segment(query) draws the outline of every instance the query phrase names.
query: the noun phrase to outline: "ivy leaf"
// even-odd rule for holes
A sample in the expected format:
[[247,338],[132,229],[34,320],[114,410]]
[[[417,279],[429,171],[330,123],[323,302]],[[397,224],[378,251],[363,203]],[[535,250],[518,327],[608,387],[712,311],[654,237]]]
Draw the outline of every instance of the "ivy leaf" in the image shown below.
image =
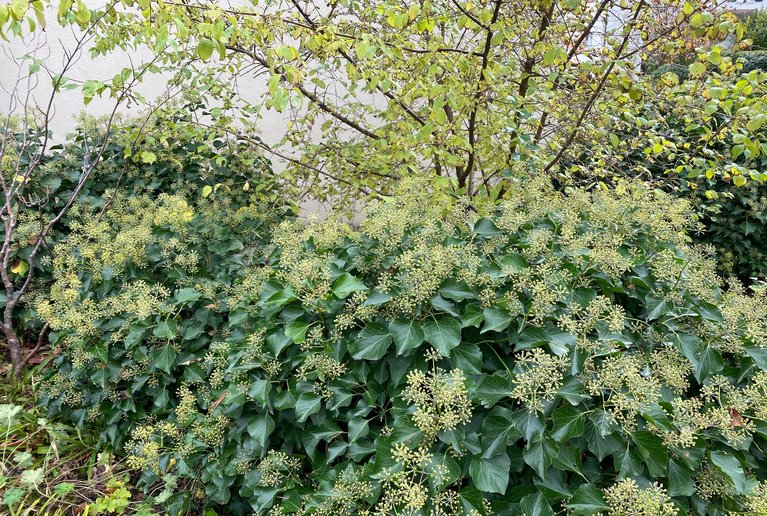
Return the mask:
[[599,513],[603,511],[607,511],[611,508],[606,502],[602,493],[599,489],[592,484],[582,484],[575,492],[566,507],[570,509],[575,515],[590,515]]
[[175,321],[170,320],[159,323],[153,330],[153,335],[158,338],[165,339],[169,340],[175,338],[177,326]]
[[582,435],[584,431],[584,418],[582,410],[573,406],[568,404],[554,411],[553,418],[554,431],[551,435],[556,441],[561,442],[569,440]]
[[369,431],[369,425],[367,420],[361,417],[356,417],[349,420],[348,433],[348,441],[350,444],[355,442],[359,439],[368,435]]
[[299,344],[304,342],[307,331],[309,327],[309,323],[302,321],[294,321],[286,325],[284,332],[286,336],[290,338],[294,344]]
[[344,273],[333,282],[332,291],[335,296],[340,299],[345,299],[349,294],[353,292],[367,290],[367,287],[359,280],[350,274],[348,273]]
[[248,435],[263,448],[265,448],[270,434],[271,434],[275,427],[274,421],[269,414],[263,414],[250,419],[247,427]]
[[700,382],[704,381],[708,377],[721,371],[724,366],[723,360],[721,354],[716,350],[711,347],[704,344],[702,340],[696,336],[679,334],[673,337],[677,349],[691,362],[694,367],[694,377]]
[[430,321],[423,325],[425,340],[434,346],[440,353],[444,357],[449,357],[451,350],[459,345],[461,341],[461,325],[457,320],[448,318]]
[[767,348],[747,346],[744,346],[743,349],[754,362],[758,368],[764,371],[767,371]]
[[472,299],[476,297],[476,295],[472,289],[464,282],[452,279],[448,279],[442,286],[439,291],[442,296],[453,301],[460,302],[468,299]]
[[747,484],[746,477],[739,460],[735,457],[723,451],[712,451],[710,454],[711,461],[732,483],[737,493],[742,495],[747,494]]
[[483,355],[478,345],[466,343],[458,346],[451,351],[450,363],[452,368],[460,369],[466,373],[473,374],[480,374],[482,369]]
[[321,407],[321,397],[313,393],[302,393],[296,401],[295,406],[295,410],[297,417],[297,422],[302,423],[308,419],[308,417],[318,412]]
[[394,341],[397,350],[397,354],[400,355],[411,349],[416,349],[424,341],[424,333],[422,327],[417,321],[402,319],[394,319],[389,324],[389,329]]
[[192,303],[198,300],[202,297],[202,294],[193,288],[183,288],[176,293],[174,297],[177,303],[182,304],[187,304]]
[[368,296],[364,302],[363,301],[363,306],[379,306],[391,300],[394,297],[390,294],[381,292],[375,289],[368,295]]
[[378,360],[385,355],[392,341],[392,336],[388,328],[379,323],[373,322],[368,324],[359,334],[356,341],[350,347],[354,359],[359,359]]
[[501,230],[497,228],[493,222],[489,219],[485,217],[478,219],[475,224],[473,230],[475,234],[488,238],[493,237],[499,236],[503,234]]
[[686,467],[674,461],[670,461],[668,465],[668,479],[669,495],[673,497],[680,496],[692,496],[695,492],[695,488],[692,476],[692,472]]
[[478,401],[484,406],[489,408],[496,404],[500,400],[511,396],[513,389],[512,383],[508,373],[499,373],[491,375],[486,375],[482,377],[479,383],[472,392],[474,399]]
[[633,441],[637,444],[641,456],[651,475],[660,477],[664,475],[666,471],[668,462],[668,453],[666,447],[664,446],[662,438],[648,431],[637,431],[631,437]]
[[171,368],[174,364],[177,354],[176,350],[168,344],[157,349],[153,353],[153,363],[156,368],[168,374],[171,372]]
[[469,469],[469,473],[475,487],[481,491],[492,493],[504,494],[508,485],[510,474],[511,461],[508,455],[504,452],[497,455],[491,458],[482,458],[478,456],[473,457]]
[[489,331],[501,332],[508,327],[512,320],[511,316],[506,311],[499,307],[495,306],[490,306],[492,307],[485,308],[483,312],[484,321],[485,323],[480,333],[484,334]]
[[539,492],[527,495],[520,502],[521,512],[527,516],[553,516],[553,511],[551,507],[543,493]]
[[496,407],[489,413],[485,417],[482,424],[481,435],[482,458],[484,459],[492,457],[499,453],[505,452],[507,446],[513,437],[519,438],[521,435],[511,423],[511,410],[501,407]]
[[527,464],[537,473],[540,478],[545,478],[546,471],[551,464],[551,459],[545,438],[540,438],[531,444],[529,443],[527,448],[523,452],[523,461]]

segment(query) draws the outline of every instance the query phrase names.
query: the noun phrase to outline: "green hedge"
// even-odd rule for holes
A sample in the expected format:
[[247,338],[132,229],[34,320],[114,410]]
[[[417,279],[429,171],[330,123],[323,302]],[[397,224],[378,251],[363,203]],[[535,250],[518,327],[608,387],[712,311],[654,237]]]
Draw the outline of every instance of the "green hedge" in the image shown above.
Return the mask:
[[664,64],[652,71],[651,76],[657,80],[661,78],[664,74],[669,73],[673,73],[677,75],[679,81],[686,81],[689,77],[689,66],[684,64]]
[[765,448],[767,444],[767,305],[762,292],[747,294],[734,283],[723,292],[707,251],[690,246],[688,231],[696,228],[688,204],[638,184],[621,184],[616,191],[556,193],[545,183],[534,182],[482,216],[419,185],[372,207],[359,230],[335,221],[282,223],[268,248],[253,247],[203,203],[196,207],[171,196],[118,207],[108,221],[82,227],[59,249],[52,298],[37,303],[62,349],[42,389],[49,413],[83,426],[102,427],[104,443],[127,455],[128,464],[143,472],[139,486],[178,485],[178,492],[163,499],[163,509],[174,515],[193,506],[220,504],[230,513],[371,514],[552,514],[566,509],[575,514],[718,514],[762,511],[767,502]]

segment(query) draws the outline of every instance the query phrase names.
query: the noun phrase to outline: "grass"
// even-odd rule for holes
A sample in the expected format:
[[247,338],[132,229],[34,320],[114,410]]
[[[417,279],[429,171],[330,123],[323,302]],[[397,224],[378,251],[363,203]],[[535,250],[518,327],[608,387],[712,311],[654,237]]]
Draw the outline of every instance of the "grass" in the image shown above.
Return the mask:
[[129,477],[127,470],[109,454],[97,452],[97,435],[84,433],[75,428],[47,420],[43,410],[38,406],[34,387],[45,364],[41,364],[27,370],[22,379],[10,379],[10,374],[0,386],[0,513],[14,516],[31,515],[154,514],[127,486]]

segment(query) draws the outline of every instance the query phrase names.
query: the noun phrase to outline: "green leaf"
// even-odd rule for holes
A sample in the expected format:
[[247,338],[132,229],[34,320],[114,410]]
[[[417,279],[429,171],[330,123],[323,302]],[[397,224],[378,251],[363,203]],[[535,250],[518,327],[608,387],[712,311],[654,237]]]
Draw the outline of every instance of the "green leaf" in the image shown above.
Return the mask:
[[483,356],[478,344],[471,344],[465,343],[458,346],[451,351],[450,363],[452,368],[459,369],[470,374],[480,374],[482,369],[482,362]]
[[535,471],[540,478],[545,478],[546,471],[551,464],[551,459],[545,438],[540,438],[529,444],[523,452],[523,461],[527,464]]
[[486,375],[482,377],[479,383],[472,392],[473,398],[481,403],[484,407],[491,407],[503,398],[510,397],[513,391],[513,386],[507,372],[499,372],[492,375]]
[[284,331],[286,336],[290,338],[292,342],[298,344],[304,342],[307,331],[310,325],[304,321],[297,320],[290,323],[286,326]]
[[394,319],[389,324],[389,329],[394,341],[398,355],[403,355],[407,350],[416,349],[424,341],[424,333],[420,324],[416,321],[403,319]]
[[381,292],[375,289],[374,289],[366,299],[363,303],[363,306],[379,306],[393,299],[393,296],[390,294]]
[[460,302],[468,299],[472,299],[477,296],[474,292],[466,283],[452,279],[448,279],[442,286],[439,291],[442,296],[453,301]]
[[698,382],[702,382],[708,377],[721,371],[724,367],[724,363],[720,353],[711,347],[704,344],[702,340],[695,336],[690,335],[678,334],[673,337],[674,343],[679,350],[693,365],[695,370],[694,375]]
[[662,438],[648,431],[637,431],[631,437],[638,447],[640,455],[652,476],[662,477],[666,472],[668,461],[668,454]]
[[188,304],[198,300],[202,297],[202,294],[193,288],[184,288],[175,293],[175,299],[177,303],[184,304]]
[[696,78],[701,77],[705,74],[706,70],[706,65],[701,62],[697,62],[689,65],[689,72],[691,76]]
[[767,348],[747,346],[742,347],[748,356],[752,358],[757,367],[762,370],[767,371]]
[[12,0],[10,4],[10,10],[14,19],[21,20],[28,8],[29,4],[27,0]]
[[486,459],[506,451],[506,447],[511,439],[518,438],[522,436],[512,424],[511,419],[511,410],[501,407],[495,407],[491,412],[486,415],[482,423],[481,436],[481,441],[482,453],[481,458]]
[[438,311],[444,312],[455,317],[460,317],[458,312],[455,309],[454,304],[441,296],[442,295],[437,294],[430,299],[431,305]]
[[494,331],[499,332],[504,330],[508,327],[512,320],[512,318],[506,310],[496,306],[491,306],[484,309],[483,314],[485,324],[484,324],[480,333],[485,333],[489,331]]
[[509,457],[506,453],[501,453],[491,458],[482,458],[475,455],[470,463],[469,474],[475,487],[481,491],[492,493],[504,494],[508,485],[510,474],[511,461]]
[[167,339],[171,339],[175,338],[177,328],[176,321],[170,320],[159,323],[153,330],[153,335],[158,338]]
[[140,155],[142,163],[149,164],[151,164],[157,161],[157,157],[156,154],[150,151],[142,151]]
[[348,431],[348,441],[350,444],[368,435],[369,431],[369,426],[368,421],[364,418],[360,417],[356,417],[349,420]]
[[692,472],[686,467],[674,461],[670,461],[668,465],[668,489],[669,495],[673,497],[680,496],[692,496],[695,492],[695,488],[692,476]]
[[248,433],[252,439],[258,443],[262,448],[266,447],[269,435],[271,434],[275,427],[275,423],[269,414],[263,414],[252,418],[248,424],[247,429]]
[[553,422],[554,430],[551,435],[556,441],[561,442],[569,440],[582,435],[584,431],[584,418],[582,410],[567,404],[554,411],[553,416]]
[[548,345],[551,352],[559,356],[566,354],[568,350],[574,348],[576,340],[574,336],[568,332],[563,331],[553,326],[548,326],[544,328],[527,327],[518,337],[514,350],[517,351],[528,349],[544,345]]
[[739,460],[735,457],[723,451],[712,451],[710,454],[711,461],[731,482],[735,488],[737,494],[747,494],[747,484],[746,477]]
[[495,226],[495,225],[490,219],[483,217],[478,220],[475,224],[473,229],[475,234],[488,238],[493,237],[499,236],[503,234],[503,232]]
[[461,340],[461,325],[457,320],[448,318],[430,321],[423,325],[424,336],[426,341],[433,345],[444,357],[449,357],[451,350],[460,344]]
[[318,412],[321,407],[321,397],[313,393],[302,393],[296,401],[295,406],[295,410],[299,423],[305,422],[308,418],[310,416]]
[[582,484],[576,491],[566,506],[576,515],[590,515],[599,513],[610,509],[606,502],[602,493],[599,489],[592,484]]
[[466,307],[461,317],[461,327],[479,327],[483,320],[483,310],[475,305],[470,304],[466,306]]
[[385,355],[392,341],[392,336],[388,328],[379,323],[371,322],[360,332],[356,340],[350,347],[354,359],[378,360]]
[[523,497],[520,503],[520,509],[525,516],[553,516],[554,513],[551,507],[543,493],[537,492]]
[[170,373],[171,368],[174,364],[177,354],[176,350],[168,344],[157,349],[153,353],[153,363],[156,368],[166,373]]
[[345,299],[351,292],[367,290],[367,287],[359,280],[350,274],[349,273],[345,273],[336,279],[332,286],[332,291],[335,296],[340,299]]
[[197,53],[202,60],[206,61],[210,58],[212,54],[214,49],[214,45],[212,41],[206,38],[201,38],[197,46]]

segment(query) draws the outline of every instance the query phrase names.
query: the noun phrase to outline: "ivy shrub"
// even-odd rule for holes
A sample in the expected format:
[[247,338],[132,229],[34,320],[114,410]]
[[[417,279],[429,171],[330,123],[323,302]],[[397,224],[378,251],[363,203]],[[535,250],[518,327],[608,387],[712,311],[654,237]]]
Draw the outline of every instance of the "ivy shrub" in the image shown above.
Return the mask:
[[763,50],[767,50],[767,12],[763,9],[756,9],[746,17],[744,21],[745,29],[745,37],[746,37],[752,40],[753,49]]
[[[115,199],[132,199],[144,196],[156,197],[163,193],[194,199],[215,190],[217,203],[221,210],[232,212],[257,200],[264,206],[293,206],[283,199],[279,181],[262,151],[247,138],[223,127],[206,128],[189,121],[188,112],[153,119],[148,123],[140,124],[134,120],[123,120],[112,126],[110,137],[104,147],[105,135],[102,120],[84,117],[74,132],[62,143],[54,146],[42,156],[40,165],[25,186],[25,194],[31,201],[21,209],[19,225],[13,234],[9,276],[12,281],[21,283],[26,276],[30,254],[36,243],[42,222],[49,220],[66,204],[79,181],[83,168],[96,159],[98,151],[104,146],[103,157],[86,182],[71,214],[64,216],[47,238],[46,250],[53,249],[58,242],[67,241],[73,224],[85,215],[97,217]],[[36,341],[43,324],[30,304],[24,304],[18,311],[14,323],[24,340]],[[32,296],[46,295],[53,281],[52,257],[48,256],[33,265],[37,267]],[[11,123],[8,127],[8,138],[21,142],[36,142],[27,149],[36,153],[44,138],[44,133],[31,130],[24,134],[20,125]],[[22,154],[18,158],[23,167],[32,157]],[[203,106],[196,106],[201,115],[211,115]],[[13,166],[13,161],[7,156],[2,166]],[[276,210],[272,221],[279,220],[283,212]],[[0,307],[5,306],[4,293],[0,298]]]
[[49,412],[74,424],[102,428],[103,444],[125,455],[146,489],[162,482],[180,486],[164,507],[174,515],[194,505],[221,504],[231,513],[391,514],[395,513],[552,514],[566,509],[576,514],[717,514],[763,511],[767,500],[764,448],[767,444],[767,305],[764,291],[745,292],[736,282],[722,290],[709,249],[691,245],[688,232],[697,228],[688,203],[639,184],[622,184],[614,191],[560,193],[538,180],[486,213],[476,214],[461,203],[416,184],[397,197],[372,205],[359,229],[337,221],[284,221],[267,247],[251,246],[217,211],[170,196],[121,203],[102,222],[85,222],[57,249],[56,282],[49,298],[38,300],[37,310],[49,323],[61,352],[41,389]]
[[689,66],[685,64],[671,63],[673,64],[665,64],[658,67],[651,72],[651,77],[658,81],[665,73],[672,73],[676,75],[679,81],[686,81],[689,77]]
[[743,62],[742,71],[743,73],[747,73],[753,70],[758,70],[767,71],[767,51],[756,51],[740,52],[734,55],[735,57]]

